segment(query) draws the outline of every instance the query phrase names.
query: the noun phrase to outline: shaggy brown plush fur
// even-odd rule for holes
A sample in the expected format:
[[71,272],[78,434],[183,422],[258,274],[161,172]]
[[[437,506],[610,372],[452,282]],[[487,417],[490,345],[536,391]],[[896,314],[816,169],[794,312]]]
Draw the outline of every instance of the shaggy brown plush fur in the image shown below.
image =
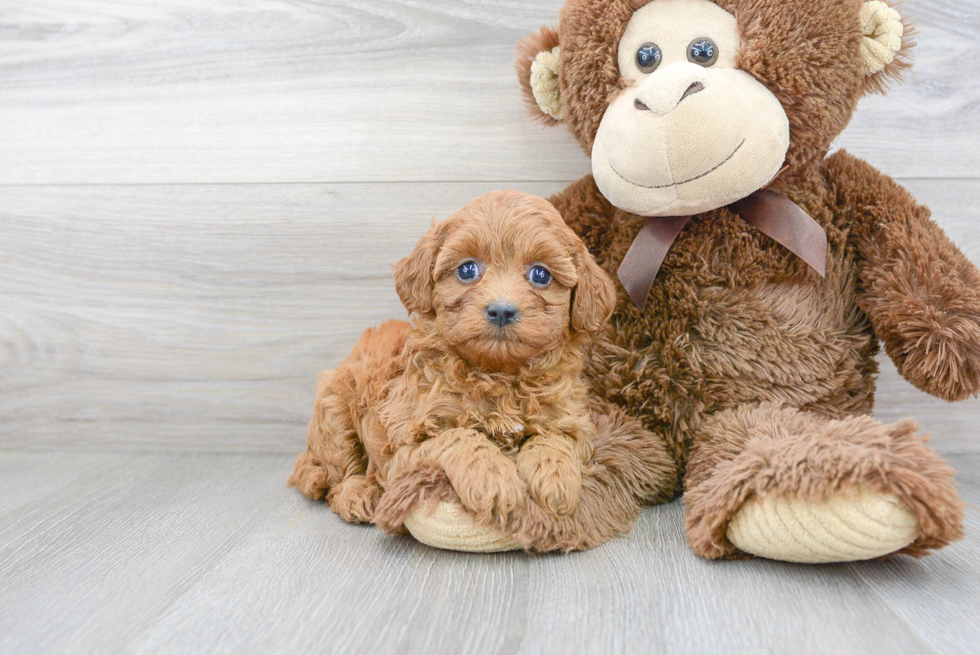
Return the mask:
[[[953,473],[915,435],[911,422],[882,425],[870,418],[879,338],[903,375],[922,390],[952,401],[980,392],[980,274],[904,189],[865,163],[843,152],[825,158],[831,142],[845,127],[863,92],[879,90],[908,63],[905,51],[883,72],[866,79],[860,68],[859,0],[716,0],[736,17],[742,38],[737,62],[778,97],[790,120],[791,139],[785,170],[769,188],[798,203],[826,230],[829,248],[827,276],[822,278],[778,243],[749,227],[727,207],[694,216],[669,251],[642,311],[621,288],[611,326],[591,344],[585,368],[593,392],[641,420],[649,438],[666,441],[683,472],[688,535],[695,553],[713,558],[738,554],[724,536],[729,520],[748,496],[761,492],[814,498],[862,485],[897,496],[919,519],[920,537],[905,551],[917,556],[961,536],[962,505],[953,485]],[[622,86],[616,59],[617,43],[633,11],[647,0],[568,0],[560,15],[562,113],[568,126],[588,153],[610,97]],[[608,273],[615,273],[645,218],[613,208],[588,175],[551,199]],[[664,470],[651,467],[645,478],[617,479],[615,469],[585,475],[581,507],[621,503],[638,483],[657,489]],[[526,76],[526,59],[555,40],[549,33],[532,37],[519,49],[518,74]],[[628,447],[651,448],[635,441]]]
[[[414,503],[433,499],[456,499],[481,522],[520,532],[528,548],[586,548],[629,528],[641,505],[669,494],[677,475],[665,447],[615,408],[589,403],[582,373],[583,347],[608,320],[615,297],[612,283],[550,204],[542,199],[513,192],[498,192],[482,197],[442,223],[435,224],[410,255],[395,267],[396,287],[414,322],[392,321],[366,331],[347,360],[321,378],[305,453],[300,454],[289,482],[313,500],[326,497],[331,508],[350,522],[371,522],[396,532]],[[584,472],[591,490],[606,469],[617,471],[615,498],[607,503],[601,492],[580,503]],[[515,322],[500,327],[487,319],[487,306],[503,298],[512,302],[519,313]],[[481,274],[471,283],[456,278],[457,266],[466,261],[477,261]],[[528,279],[528,268],[543,265],[553,277],[551,284],[534,286]],[[650,486],[649,470],[658,470],[667,484]],[[647,445],[624,451],[632,441]]]

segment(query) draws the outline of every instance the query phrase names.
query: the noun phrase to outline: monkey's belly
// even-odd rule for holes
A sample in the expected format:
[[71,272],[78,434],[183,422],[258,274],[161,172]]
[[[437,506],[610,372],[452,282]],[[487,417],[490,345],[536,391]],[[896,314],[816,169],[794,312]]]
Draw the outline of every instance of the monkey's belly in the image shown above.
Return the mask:
[[[696,414],[771,400],[794,407],[805,407],[831,416],[870,412],[877,345],[866,319],[851,299],[825,285],[778,283],[750,289],[704,288],[700,312],[690,316],[683,331],[656,335],[645,348],[631,349],[613,334],[596,342],[587,370],[596,391],[642,420],[648,428],[666,435],[683,429]],[[669,439],[683,441],[682,434]]]
[[721,293],[693,323],[685,336],[689,342],[688,373],[693,383],[701,379],[701,395],[707,404],[721,408],[749,402],[776,401],[795,407],[828,405],[825,409],[846,414],[855,411],[852,395],[867,396],[870,392],[870,376],[874,370],[873,356],[876,346],[867,320],[852,299],[824,285],[779,283],[766,285],[756,289]]

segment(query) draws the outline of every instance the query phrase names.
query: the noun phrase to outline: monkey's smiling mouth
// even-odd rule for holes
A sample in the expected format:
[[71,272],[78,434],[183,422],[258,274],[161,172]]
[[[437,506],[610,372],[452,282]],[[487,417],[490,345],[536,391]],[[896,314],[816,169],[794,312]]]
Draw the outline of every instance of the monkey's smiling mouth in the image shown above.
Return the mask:
[[736,147],[731,154],[722,161],[708,170],[695,176],[683,181],[664,185],[657,185],[653,186],[645,185],[633,182],[622,175],[612,165],[610,161],[609,165],[610,169],[619,177],[624,181],[631,185],[649,189],[660,189],[673,187],[688,183],[702,178],[716,170],[733,158],[734,156],[744,144],[746,140],[744,138]]

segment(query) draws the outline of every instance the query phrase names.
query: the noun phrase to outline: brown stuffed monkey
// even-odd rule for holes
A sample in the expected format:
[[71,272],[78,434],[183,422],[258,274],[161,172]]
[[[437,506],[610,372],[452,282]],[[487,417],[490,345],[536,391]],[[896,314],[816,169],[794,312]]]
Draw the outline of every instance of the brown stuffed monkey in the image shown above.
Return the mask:
[[[909,28],[892,6],[877,0],[567,0],[556,30],[544,28],[519,44],[517,68],[529,106],[546,124],[566,124],[591,158],[593,172],[550,199],[608,272],[622,280],[611,329],[595,341],[586,369],[594,394],[641,421],[647,431],[619,439],[610,431],[596,454],[617,452],[615,461],[584,481],[582,504],[587,507],[648,502],[637,489],[661,485],[664,467],[644,471],[642,460],[629,457],[631,447],[642,453],[647,438],[667,442],[680,470],[689,544],[697,554],[709,558],[754,555],[799,562],[852,561],[902,552],[918,556],[961,537],[963,512],[950,468],[943,464],[908,420],[884,425],[870,416],[880,343],[906,379],[921,390],[953,402],[980,391],[980,274],[908,192],[873,167],[843,151],[827,155],[864,93],[879,92],[908,65]],[[525,548],[586,547],[599,539],[571,542],[544,538],[563,533],[592,534],[587,513],[571,529],[529,506],[529,516],[510,528]]]
[[804,3],[769,0],[568,0],[557,32],[545,29],[520,44],[518,69],[530,106],[548,123],[564,122],[591,156],[593,173],[551,199],[570,225],[584,238],[601,265],[622,279],[613,329],[594,351],[589,372],[594,391],[620,406],[669,443],[682,469],[688,539],[695,552],[710,559],[744,553],[804,562],[863,560],[899,551],[917,555],[962,536],[962,509],[950,469],[941,463],[907,421],[885,426],[870,417],[879,341],[905,378],[922,390],[952,402],[980,391],[980,275],[907,192],[876,169],[844,152],[826,155],[865,92],[878,92],[907,65],[908,29],[894,8],[881,1],[825,0]]

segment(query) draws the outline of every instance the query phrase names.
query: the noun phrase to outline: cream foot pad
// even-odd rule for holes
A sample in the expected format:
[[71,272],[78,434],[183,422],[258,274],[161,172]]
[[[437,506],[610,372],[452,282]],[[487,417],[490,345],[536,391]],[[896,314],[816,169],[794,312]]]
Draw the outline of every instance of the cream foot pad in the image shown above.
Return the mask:
[[728,527],[727,537],[740,550],[757,556],[778,560],[803,563],[846,562],[876,558],[899,550],[914,541],[918,533],[918,525],[913,513],[892,496],[864,491],[853,494],[834,497],[817,502],[789,498],[753,497],[746,501],[736,514]]
[[518,543],[510,536],[498,530],[477,524],[457,503],[440,502],[433,516],[428,516],[417,506],[404,521],[406,527],[415,539],[427,545],[438,548],[458,551],[483,553],[500,552],[520,549]]

